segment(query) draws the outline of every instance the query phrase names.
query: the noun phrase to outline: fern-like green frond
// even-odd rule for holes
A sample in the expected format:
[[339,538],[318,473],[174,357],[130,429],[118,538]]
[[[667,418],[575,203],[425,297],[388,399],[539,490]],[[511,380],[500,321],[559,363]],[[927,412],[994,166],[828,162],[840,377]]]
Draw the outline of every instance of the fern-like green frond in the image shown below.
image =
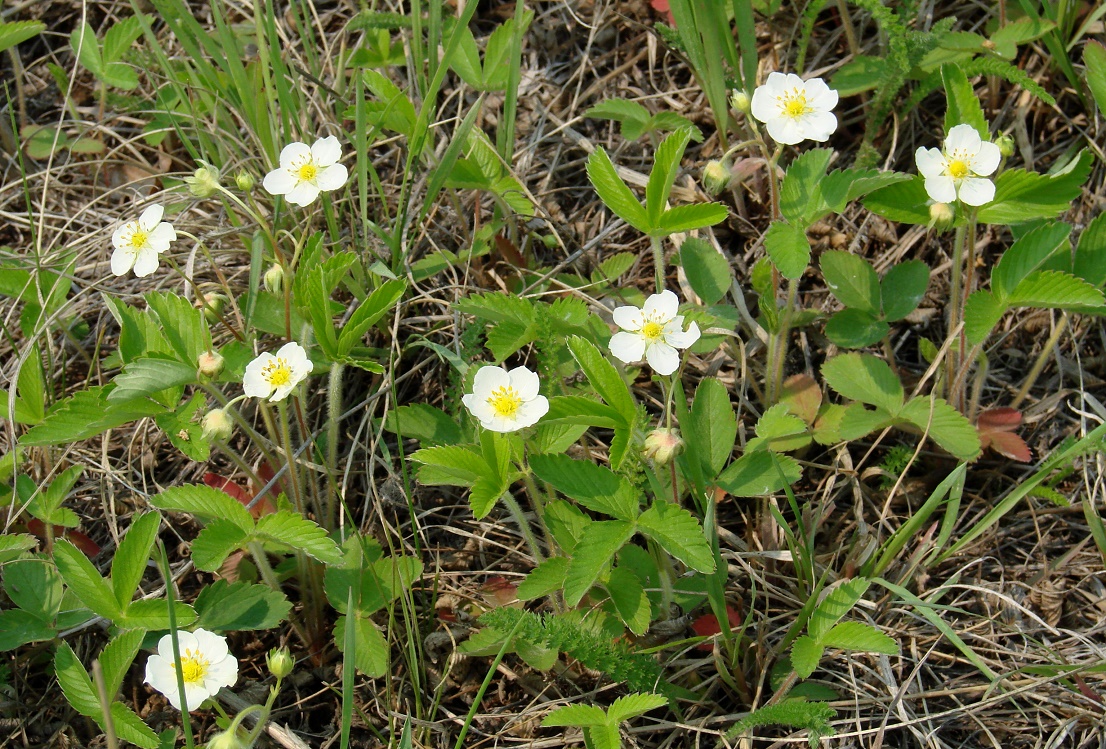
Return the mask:
[[754,711],[733,725],[726,735],[727,740],[733,740],[742,733],[751,729],[767,725],[779,725],[809,730],[809,747],[816,747],[822,738],[834,735],[835,731],[828,722],[836,716],[836,710],[823,703],[815,702],[807,702],[805,698],[791,698],[775,704],[762,707]]

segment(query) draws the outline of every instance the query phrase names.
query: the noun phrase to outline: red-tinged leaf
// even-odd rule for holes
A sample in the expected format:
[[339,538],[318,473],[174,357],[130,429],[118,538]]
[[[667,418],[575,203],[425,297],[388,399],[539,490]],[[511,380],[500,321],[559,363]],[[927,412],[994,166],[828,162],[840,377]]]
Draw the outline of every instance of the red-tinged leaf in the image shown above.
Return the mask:
[[669,25],[675,27],[675,19],[670,9],[669,0],[651,0],[651,7],[657,11],[665,14]]
[[518,586],[501,576],[493,576],[488,579],[481,588],[481,593],[489,604],[496,606],[506,606],[518,602],[517,592]]
[[996,431],[1007,432],[1012,431],[1022,423],[1022,413],[1016,409],[1007,407],[1002,407],[983,411],[979,415],[977,421],[977,427],[981,433],[986,430],[992,432]]
[[[258,516],[271,514],[276,511],[275,503],[269,497],[276,497],[279,493],[290,494],[285,484],[284,478],[280,478],[275,484],[258,503],[252,511],[258,511]],[[272,481],[275,476],[275,471],[270,464],[266,462],[262,462],[257,468],[257,474],[260,479],[267,484]],[[255,490],[260,487],[255,487]]]
[[516,245],[508,238],[502,234],[497,234],[494,239],[497,250],[506,262],[516,268],[526,268],[527,264],[522,254]]
[[[706,614],[699,617],[690,625],[697,636],[708,637],[721,633],[721,629],[715,614]],[[727,616],[731,629],[738,627],[741,623],[740,613],[732,606],[727,605]],[[704,652],[710,652],[713,648],[713,642],[703,642],[698,645],[697,649]]]
[[981,443],[1002,455],[1013,460],[1027,463],[1032,461],[1032,454],[1030,448],[1020,436],[1010,432],[990,432],[986,438],[981,435]]
[[813,425],[816,419],[823,400],[823,394],[816,380],[811,376],[804,374],[798,374],[789,378],[784,382],[779,399],[781,403],[786,403],[792,414],[802,419],[809,425]]
[[253,494],[249,492],[230,479],[211,472],[206,472],[203,478],[204,483],[210,487],[220,490],[232,497],[244,505],[246,505],[253,499]]
[[[97,556],[101,551],[101,547],[87,535],[79,531],[57,525],[53,526],[53,537],[58,538],[65,538],[91,559]],[[44,523],[40,520],[36,518],[28,520],[27,527],[28,532],[43,540],[46,540],[46,529]]]
[[457,622],[458,618],[453,608],[446,607],[437,609],[437,615],[439,620],[445,622]]

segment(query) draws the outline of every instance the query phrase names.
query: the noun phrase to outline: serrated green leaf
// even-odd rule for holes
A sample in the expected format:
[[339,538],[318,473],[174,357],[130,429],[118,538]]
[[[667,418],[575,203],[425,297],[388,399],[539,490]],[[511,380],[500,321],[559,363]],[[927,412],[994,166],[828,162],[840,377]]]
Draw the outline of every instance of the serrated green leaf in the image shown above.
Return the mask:
[[30,612],[17,608],[0,611],[0,653],[14,650],[28,643],[51,640],[57,637],[57,632],[56,628]]
[[622,749],[622,742],[620,733],[617,725],[609,724],[598,726],[584,727],[585,745],[589,744],[596,749]]
[[863,622],[853,621],[839,622],[822,638],[821,643],[827,647],[833,647],[851,651],[874,652],[892,655],[899,654],[899,648],[896,641],[876,628]]
[[796,639],[792,645],[791,656],[790,655],[792,666],[801,679],[807,679],[817,667],[824,652],[824,647],[812,638],[804,635]]
[[770,258],[783,277],[790,279],[797,279],[801,277],[809,264],[811,251],[809,242],[803,229],[782,221],[774,221],[764,235],[764,246]]
[[614,281],[628,271],[638,259],[634,253],[624,252],[614,254],[599,264],[599,275],[602,280],[610,281]]
[[678,174],[681,160],[691,135],[690,129],[680,129],[667,136],[657,148],[654,154],[654,161],[646,188],[646,212],[650,226],[655,227],[660,225],[672,185]]
[[70,33],[70,46],[81,65],[91,72],[94,76],[99,77],[103,69],[103,65],[99,42],[93,29],[88,23],[84,22]]
[[549,399],[550,409],[540,423],[544,425],[557,424],[570,424],[601,427],[613,429],[625,426],[625,418],[612,407],[584,396],[554,396]]
[[828,385],[841,395],[852,400],[883,408],[893,415],[897,414],[903,405],[904,397],[902,384],[886,362],[871,355],[850,353],[835,357],[824,363],[822,369],[822,375]]
[[557,544],[566,554],[572,554],[585,528],[593,521],[574,505],[564,500],[555,500],[546,506],[544,518],[546,525]]
[[21,553],[34,548],[38,543],[37,539],[33,536],[26,534],[11,533],[9,534],[0,534],[0,565],[9,561],[9,560],[17,558]]
[[651,604],[639,578],[630,570],[615,567],[611,572],[610,577],[605,586],[618,616],[628,629],[639,636],[644,634],[648,629],[651,618]]
[[842,617],[846,614],[859,602],[870,585],[870,581],[865,578],[853,578],[842,583],[833,588],[819,603],[812,614],[807,626],[808,633],[814,640],[821,642],[823,638]]
[[733,281],[733,273],[726,259],[704,240],[696,238],[687,238],[680,248],[680,260],[692,289],[702,300],[705,305],[717,304],[729,290]]
[[358,306],[340,332],[338,340],[338,352],[343,355],[348,354],[354,345],[360,341],[366,331],[399,302],[406,290],[406,282],[398,280],[389,280],[375,290]]
[[789,166],[780,190],[780,212],[794,226],[802,230],[805,240],[805,227],[809,226],[811,217],[823,211],[823,201],[820,186],[832,155],[832,150],[825,148],[813,148],[803,152]]
[[863,201],[863,205],[869,210],[883,217],[895,222],[919,225],[928,225],[931,221],[929,209],[929,197],[924,186],[924,178],[918,175],[910,179],[871,192]]
[[497,478],[480,477],[472,485],[469,495],[470,509],[477,520],[483,519],[489,514],[499,499],[509,487]]
[[110,620],[118,618],[122,610],[116,600],[112,590],[107,583],[85,555],[66,539],[58,539],[55,543],[53,554],[55,563],[65,583],[78,597],[85,606],[100,616]]
[[845,348],[862,348],[875,344],[886,336],[890,330],[889,325],[868,312],[859,309],[847,308],[836,313],[827,321],[825,332],[827,337],[836,345]]
[[563,586],[569,563],[569,559],[565,557],[550,557],[537,566],[519,585],[517,591],[518,599],[526,601],[548,595],[560,590]]
[[746,453],[731,463],[718,477],[716,484],[735,497],[753,497],[767,495],[782,491],[784,487],[795,483],[801,478],[801,468],[797,462],[788,456],[778,455],[770,451],[759,451]]
[[869,55],[854,55],[850,61],[840,66],[831,78],[830,85],[842,98],[874,89],[881,84],[889,72],[885,58]]
[[106,692],[110,700],[118,693],[125,676],[135,658],[142,643],[145,632],[139,628],[116,635],[109,643],[101,653],[98,659],[102,667]]
[[1106,282],[1106,213],[1100,213],[1083,231],[1079,238],[1074,257],[1073,266],[1073,274],[1100,289]]
[[978,97],[962,70],[957,65],[944,65],[940,68],[947,99],[947,109],[944,124],[946,134],[958,124],[970,124],[985,142],[989,140],[989,128]]
[[1068,245],[1068,237],[1072,227],[1068,224],[1059,222],[1044,224],[1019,237],[1001,257],[991,275],[991,290],[997,299],[1006,300],[1011,296],[1025,278],[1042,267],[1052,256]]
[[572,445],[577,442],[587,430],[587,425],[563,424],[553,424],[541,423],[537,427],[531,446],[534,452],[540,454],[552,453],[557,454],[563,453]]
[[145,572],[160,525],[161,517],[157,512],[148,512],[136,518],[120,541],[112,562],[111,571],[112,588],[117,602],[121,608],[125,609],[132,599]]
[[134,43],[142,34],[141,20],[135,15],[115,23],[105,34],[102,47],[102,57],[105,63],[111,63],[121,60]]
[[10,562],[3,567],[3,587],[10,600],[23,611],[39,620],[44,624],[51,624],[57,615],[62,602],[63,590],[61,576],[47,559],[32,558]]
[[1106,46],[1095,40],[1089,38],[1083,49],[1083,59],[1087,72],[1087,83],[1100,113],[1106,116]]
[[748,442],[745,449],[749,452],[759,449],[768,449],[777,452],[787,452],[799,449],[809,444],[811,439],[806,422],[791,413],[788,404],[779,403],[764,412],[755,427],[757,438]]
[[271,629],[286,618],[292,605],[284,594],[265,585],[242,582],[229,583],[220,579],[202,589],[197,597],[194,605],[198,618],[196,623],[198,627],[217,632]]
[[640,693],[634,693],[619,698],[611,705],[607,712],[608,720],[614,724],[618,724],[668,704],[667,698],[660,694]]
[[966,461],[974,460],[979,454],[981,449],[978,431],[961,413],[942,399],[934,398],[931,404],[930,397],[921,397],[908,402],[901,411],[899,415],[922,430],[927,430],[929,435],[935,442],[961,460]]
[[579,541],[576,545],[566,573],[564,593],[566,604],[575,607],[595,583],[605,568],[610,564],[618,550],[631,538],[634,532],[633,523],[615,520],[592,522],[585,528]]
[[195,369],[199,355],[211,348],[211,338],[203,311],[184,298],[175,294],[160,292],[150,292],[144,297],[150,309],[161,323],[161,332],[180,360]]
[[894,417],[883,408],[869,409],[862,403],[857,402],[849,405],[839,415],[836,430],[837,434],[833,441],[853,441],[874,431],[890,426],[894,421]]
[[638,518],[638,529],[656,542],[670,554],[688,566],[700,572],[707,573],[713,572],[715,568],[715,560],[710,546],[705,537],[703,529],[698,520],[686,509],[662,500],[658,500]]
[[663,212],[658,223],[650,231],[651,236],[661,237],[713,226],[725,220],[729,215],[728,209],[721,203],[712,202],[677,206]]
[[964,329],[967,340],[974,345],[983,342],[1001,319],[1007,308],[1005,304],[994,296],[990,291],[982,290],[971,293],[966,302],[964,310]]
[[338,547],[323,528],[314,522],[293,511],[282,510],[262,517],[258,521],[253,535],[258,537],[284,544],[302,552],[324,564],[339,564],[343,559]]
[[566,455],[531,455],[530,466],[536,476],[588,509],[608,515],[620,520],[634,521],[639,513],[640,492],[626,479],[591,461],[574,460]]
[[91,438],[109,429],[147,417],[155,416],[168,410],[166,406],[145,398],[117,402],[109,401],[108,397],[114,385],[92,387],[78,392],[54,405],[49,411],[42,423],[27,431],[20,439],[20,445],[31,446],[55,445],[77,442]]
[[831,250],[823,253],[820,259],[820,267],[829,289],[840,302],[847,307],[859,309],[878,316],[882,308],[882,302],[879,277],[868,262],[854,254],[849,252]]
[[[358,671],[372,678],[380,678],[388,672],[389,648],[381,633],[370,619],[353,615],[354,639],[354,651],[353,662]],[[344,615],[338,617],[334,630],[334,640],[340,651],[345,652],[346,627],[349,626],[350,616]]]
[[102,710],[89,674],[68,643],[62,642],[58,647],[54,660],[55,673],[64,695],[71,706],[82,715],[102,720]]
[[600,147],[589,156],[586,169],[590,180],[600,198],[609,209],[633,227],[644,233],[648,233],[650,229],[649,217],[645,209],[618,175],[612,162],[604,149]]
[[460,312],[473,315],[482,319],[497,323],[513,322],[524,325],[528,325],[536,320],[536,315],[533,303],[522,297],[498,293],[491,292],[470,295],[457,301],[455,305]]
[[881,282],[881,294],[884,319],[888,322],[894,322],[904,318],[915,310],[927,292],[929,281],[929,267],[921,260],[911,260],[893,266],[884,276]]
[[40,21],[13,21],[0,23],[0,53],[32,38],[45,30],[46,24]]
[[388,413],[383,422],[384,429],[408,439],[413,438],[422,443],[453,445],[461,440],[461,430],[456,421],[443,411],[427,404],[417,403],[400,407]]
[[684,428],[684,435],[691,446],[686,458],[689,462],[697,458],[704,483],[718,475],[732,455],[737,433],[737,424],[729,394],[724,384],[716,378],[703,378],[698,385],[690,412],[690,423]]
[[633,424],[636,418],[637,409],[628,387],[616,368],[590,341],[578,336],[572,336],[567,341],[569,349],[581,368],[589,383],[606,403],[616,410],[622,418],[625,425]]
[[646,108],[637,102],[621,99],[607,99],[589,108],[584,114],[584,118],[597,118],[617,121],[621,123],[636,122],[643,128],[650,118],[650,114]]
[[1069,274],[1050,270],[1031,273],[1012,292],[1007,301],[1010,306],[1067,309],[1086,307],[1101,307],[1106,302],[1101,291],[1085,281]]
[[144,749],[159,749],[163,746],[159,736],[127,706],[119,702],[115,702],[110,707],[113,723],[117,737]]
[[542,727],[570,727],[601,726],[607,723],[607,714],[599,707],[581,704],[570,704],[558,708],[547,715],[542,721]]
[[166,511],[187,513],[205,521],[220,520],[233,524],[246,534],[254,529],[254,522],[248,510],[239,502],[224,492],[205,485],[184,485],[171,488],[148,498],[148,503],[154,507]]
[[411,455],[410,459],[428,466],[443,469],[442,481],[424,481],[420,471],[420,483],[442,483],[461,486],[470,486],[482,477],[493,481],[497,478],[474,446],[439,446],[419,450]]
[[1009,169],[1000,174],[995,181],[996,190],[994,200],[978,210],[977,217],[979,222],[995,224],[1015,224],[1042,218],[1053,218],[1069,209],[1082,193],[1082,187],[1090,173],[1094,158],[1084,149],[1074,160],[1058,173],[1047,176],[1019,169]]
[[[170,618],[168,612],[168,602],[164,599],[142,599],[130,603],[125,612],[115,623],[122,629],[139,629],[149,631],[168,630],[170,625]],[[174,617],[177,625],[181,627],[188,627],[196,620],[196,613],[191,606],[180,601],[173,601]]]
[[229,555],[246,544],[251,533],[230,520],[215,520],[203,528],[191,544],[192,561],[199,570],[214,571],[218,570]]

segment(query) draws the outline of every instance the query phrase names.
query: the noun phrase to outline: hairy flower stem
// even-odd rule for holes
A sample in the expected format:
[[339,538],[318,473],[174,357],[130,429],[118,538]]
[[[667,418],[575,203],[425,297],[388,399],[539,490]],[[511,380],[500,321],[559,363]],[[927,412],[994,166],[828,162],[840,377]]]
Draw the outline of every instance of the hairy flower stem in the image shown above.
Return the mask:
[[[283,594],[280,583],[267,557],[264,549],[260,542],[255,541],[248,543],[248,549],[260,576],[263,582],[276,592]],[[296,619],[294,612],[290,612],[288,618],[289,623],[305,647],[310,649],[312,645],[307,634]]]
[[523,473],[523,482],[537,518],[538,524],[546,541],[546,545],[551,552],[555,549],[554,540],[547,526],[544,521],[545,507],[544,495],[541,489],[537,485],[533,478],[532,474],[528,470]]
[[784,377],[791,324],[796,308],[798,288],[798,281],[794,279],[789,279],[787,301],[780,315],[777,332],[774,341],[775,345],[771,347],[771,352],[774,356],[769,360],[770,367],[766,384],[768,405],[773,405],[778,401]]
[[[777,380],[782,380],[786,352],[790,329],[791,313],[797,293],[796,282],[792,281],[789,290],[788,301],[782,313],[778,317],[777,329],[768,344],[768,357],[765,380],[767,405],[774,405],[778,398],[778,387]],[[762,142],[761,147],[767,159],[771,215],[773,221],[781,219],[782,215],[780,208],[780,187],[777,169],[779,159],[782,153],[782,145],[778,145],[769,157],[767,145]],[[777,267],[772,263],[772,283],[770,304],[776,305],[779,297],[781,276]]]
[[540,564],[545,558],[541,550],[540,544],[522,508],[510,493],[506,492],[502,495],[502,500],[518,526],[527,544],[536,563]]
[[651,236],[650,241],[653,254],[653,258],[655,271],[655,279],[656,293],[660,293],[665,290],[665,268],[664,253],[662,239],[658,237]]
[[186,749],[194,749],[194,742],[184,683],[183,670],[181,663],[178,629],[176,619],[174,582],[167,552],[163,543],[157,540],[158,560],[166,586],[167,612],[173,655],[174,669],[176,676],[178,692],[181,699],[181,710]]
[[322,527],[331,532],[334,528],[337,505],[337,489],[335,485],[335,477],[337,473],[339,431],[342,400],[342,382],[344,367],[339,363],[333,363],[329,375],[327,394],[327,501],[325,509],[325,521]]
[[[958,226],[955,233],[950,284],[950,303],[948,309],[948,330],[950,335],[957,329],[962,318],[964,255],[964,250],[967,233],[967,226]],[[949,350],[946,360],[945,397],[954,407],[958,407],[959,397],[953,388],[963,359],[963,346],[957,341]]]
[[1051,336],[1044,345],[1012,403],[1011,407],[1017,409],[1026,398],[1042,372],[1048,360],[1055,352],[1060,339],[1067,329],[1069,322],[1069,316],[1067,312],[1063,312],[1059,322],[1055,325]]

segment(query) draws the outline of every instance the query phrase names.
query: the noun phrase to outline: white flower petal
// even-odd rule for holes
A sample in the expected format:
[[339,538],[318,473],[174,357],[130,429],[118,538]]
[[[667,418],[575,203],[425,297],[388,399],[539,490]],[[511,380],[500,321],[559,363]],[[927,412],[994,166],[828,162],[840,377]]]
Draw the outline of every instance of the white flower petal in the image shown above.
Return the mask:
[[778,77],[776,86],[781,90],[788,91],[795,89],[802,91],[806,91],[806,84],[801,77],[793,73],[783,74],[775,73],[771,75],[782,76],[782,83]]
[[[172,643],[172,635],[166,634],[159,640],[158,647],[158,654],[170,664],[174,663],[174,657]],[[195,649],[197,646],[197,641],[193,633],[185,630],[178,630],[178,643],[180,651],[182,654],[189,649]]]
[[204,685],[214,696],[221,688],[233,686],[236,682],[238,674],[238,661],[230,655],[219,661],[212,661],[205,676]]
[[549,403],[547,398],[543,396],[538,396],[533,399],[521,404],[516,414],[516,420],[520,428],[531,426],[539,421],[549,411]]
[[164,252],[169,249],[169,244],[177,239],[177,235],[173,226],[167,222],[161,222],[152,230],[148,236],[147,241],[152,248],[159,253]]
[[329,166],[334,164],[341,159],[342,151],[339,140],[334,136],[329,136],[316,141],[311,148],[311,152],[314,158],[316,165],[321,168]]
[[304,207],[314,202],[321,191],[318,186],[308,182],[299,182],[286,196],[288,202]]
[[520,366],[509,371],[508,375],[512,386],[524,402],[530,401],[538,397],[540,382],[538,375],[524,366]]
[[250,397],[267,398],[272,392],[273,388],[262,374],[262,370],[268,362],[274,358],[271,353],[264,352],[248,364],[243,375],[243,388],[246,395]]
[[294,369],[297,365],[301,366],[305,364],[310,365],[310,361],[304,348],[295,342],[290,342],[285,344],[276,352],[275,357],[285,359]]
[[964,151],[971,155],[977,154],[982,142],[980,135],[972,125],[964,123],[955,126],[949,131],[944,144],[944,149],[947,154],[955,151]]
[[125,249],[116,248],[113,252],[111,258],[111,271],[116,276],[122,276],[126,274],[133,268],[136,258],[135,253]]
[[511,379],[507,371],[500,367],[492,365],[485,365],[478,370],[473,380],[473,395],[480,400],[486,400],[494,390],[511,385]]
[[164,214],[164,210],[163,206],[155,204],[146,208],[140,216],[139,223],[146,231],[152,230],[161,220]]
[[817,142],[825,142],[836,131],[838,124],[837,118],[832,112],[816,110],[805,115],[801,119],[801,124],[805,131],[805,138]]
[[953,178],[946,176],[937,176],[925,178],[925,189],[930,198],[939,203],[951,203],[955,201],[956,197],[956,188]]
[[651,368],[659,375],[670,375],[678,369],[680,364],[680,357],[676,349],[665,343],[659,342],[647,346],[645,353],[646,359]]
[[917,167],[920,174],[927,178],[933,178],[943,176],[947,168],[947,162],[944,156],[939,149],[933,148],[927,149],[923,147],[919,147],[916,151],[915,156]]
[[660,293],[651,295],[646,301],[643,310],[643,318],[663,324],[674,318],[678,314],[679,300],[675,293],[666,289]]
[[[185,682],[185,694],[187,701],[188,712],[193,712],[199,708],[208,699],[214,695],[207,689],[203,685]],[[175,689],[166,695],[174,705],[178,710],[182,709],[179,698],[175,704],[173,703],[173,697],[176,693]]]
[[271,402],[278,402],[284,400],[295,388],[299,381],[294,380],[294,379],[285,384],[275,388],[268,400]]
[[346,182],[348,178],[348,172],[346,167],[341,164],[334,164],[321,169],[316,179],[316,183],[321,190],[326,191],[336,190],[342,187]]
[[280,167],[268,173],[267,173],[263,181],[263,186],[266,191],[273,195],[282,195],[286,194],[296,187],[299,181],[289,170],[283,167]]
[[770,90],[767,84],[755,89],[750,102],[750,111],[754,118],[761,122],[766,122],[771,119],[779,116],[780,110],[775,94]]
[[462,396],[462,402],[469,411],[476,419],[482,423],[489,420],[495,416],[494,408],[488,403],[486,398],[481,398],[474,394],[466,394]]
[[279,158],[280,166],[286,169],[294,160],[306,160],[311,158],[311,148],[301,142],[293,142],[284,147],[281,152]]
[[822,78],[813,78],[805,82],[806,94],[809,106],[817,110],[826,111],[833,109],[839,103],[839,95],[837,91],[830,88]]
[[136,277],[145,277],[155,272],[159,268],[158,252],[152,247],[146,246],[137,253],[133,268]]
[[632,363],[640,361],[644,357],[646,345],[645,339],[640,335],[630,332],[619,332],[613,335],[608,345],[612,354],[621,361],[625,363]]
[[225,637],[221,636],[202,628],[198,628],[191,633],[195,639],[197,648],[210,663],[222,661],[229,656],[229,648]]
[[997,169],[1001,160],[1001,153],[997,145],[991,142],[982,142],[979,150],[975,157],[971,160],[970,168],[972,172],[979,176],[988,176],[994,173]]
[[765,122],[766,128],[773,140],[782,145],[793,145],[802,142],[806,137],[805,130],[798,119],[785,116],[778,116]]
[[[677,329],[670,332],[666,329],[663,338],[664,342],[676,348],[680,349],[687,348],[694,344],[701,336],[700,330],[695,322],[692,322],[686,331]],[[682,325],[682,319],[680,324]]]
[[959,186],[959,198],[965,204],[973,206],[981,206],[992,201],[995,194],[995,187],[991,180],[983,178],[965,178]]
[[516,418],[508,418],[496,414],[489,419],[481,421],[481,426],[488,430],[503,433],[507,433],[516,431],[523,427]]
[[130,226],[130,221],[120,226],[113,232],[112,239],[113,246],[116,248],[122,248],[129,245],[129,238],[132,233],[132,229]]
[[630,331],[638,331],[644,323],[642,309],[628,305],[617,307],[612,314],[614,322],[621,328]]

